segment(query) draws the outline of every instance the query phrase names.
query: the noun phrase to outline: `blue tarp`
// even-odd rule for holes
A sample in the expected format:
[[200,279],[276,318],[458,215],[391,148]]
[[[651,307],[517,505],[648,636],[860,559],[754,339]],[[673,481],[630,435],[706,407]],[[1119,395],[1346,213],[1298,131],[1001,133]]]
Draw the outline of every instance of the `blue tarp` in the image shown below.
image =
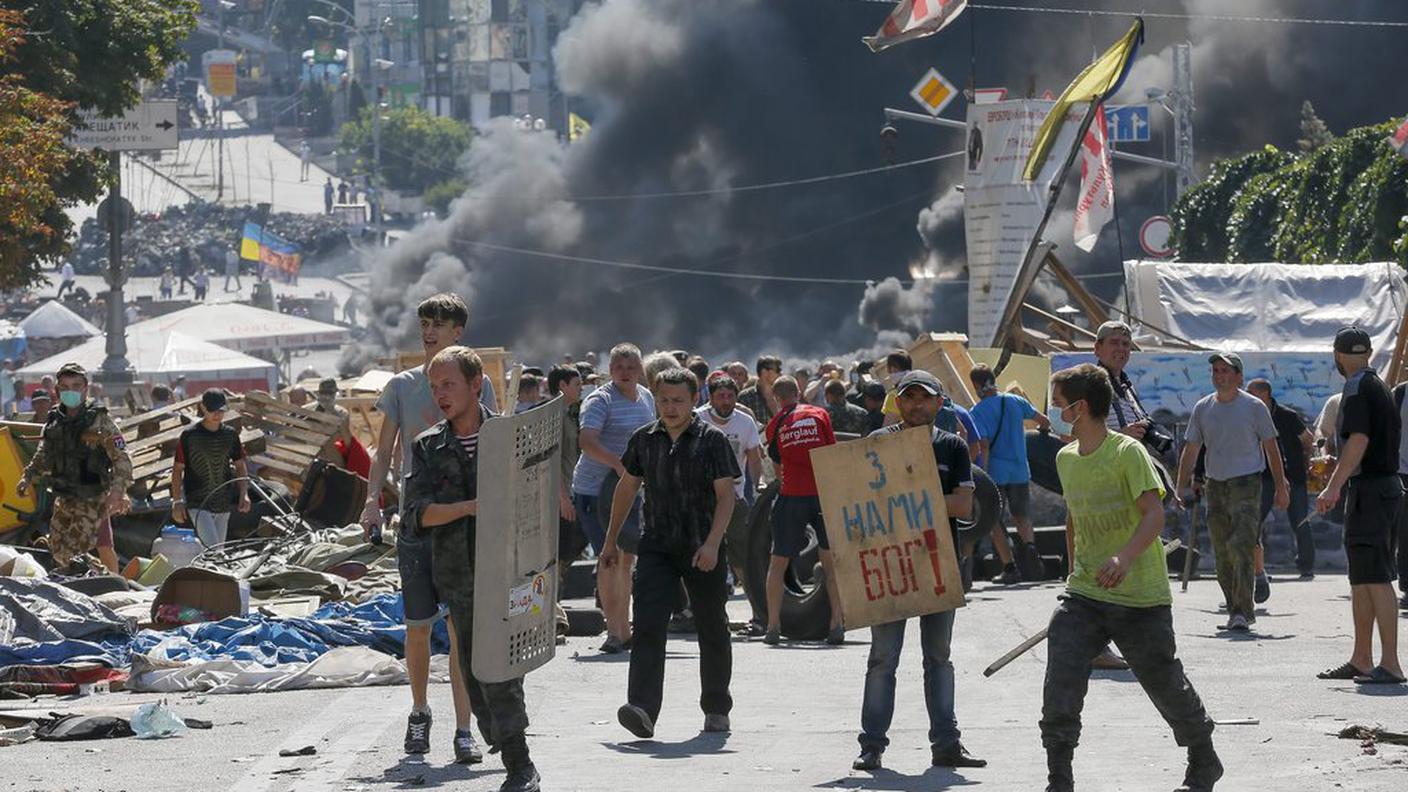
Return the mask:
[[[246,617],[231,617],[215,622],[190,625],[170,631],[144,630],[131,639],[117,634],[99,643],[71,640],[30,644],[16,647],[0,646],[0,666],[15,664],[46,665],[82,659],[98,660],[119,668],[129,665],[131,652],[148,654],[162,644],[161,654],[172,660],[210,660],[228,658],[258,662],[265,666],[309,662],[337,646],[364,646],[400,658],[404,649],[403,603],[400,593],[379,595],[361,604],[327,603],[309,617],[267,617],[256,613]],[[448,632],[442,620],[432,630],[432,653],[448,653]]]

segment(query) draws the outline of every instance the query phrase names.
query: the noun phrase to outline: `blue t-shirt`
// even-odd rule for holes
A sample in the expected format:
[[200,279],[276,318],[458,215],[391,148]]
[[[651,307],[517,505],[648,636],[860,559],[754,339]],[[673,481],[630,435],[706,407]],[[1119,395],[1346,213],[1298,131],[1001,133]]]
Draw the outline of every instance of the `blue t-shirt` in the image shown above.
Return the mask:
[[1038,416],[1034,407],[1025,399],[1014,394],[998,393],[983,399],[969,412],[983,438],[989,441],[988,465],[986,470],[996,484],[1018,484],[1028,482],[1030,478],[1026,446],[1024,420]]
[[[599,439],[603,447],[618,457],[623,454],[631,437],[638,428],[656,419],[653,396],[646,388],[638,386],[636,400],[627,399],[613,382],[594,391],[582,401],[580,416],[580,431],[599,431]],[[581,453],[573,474],[572,493],[596,497],[611,468]]]

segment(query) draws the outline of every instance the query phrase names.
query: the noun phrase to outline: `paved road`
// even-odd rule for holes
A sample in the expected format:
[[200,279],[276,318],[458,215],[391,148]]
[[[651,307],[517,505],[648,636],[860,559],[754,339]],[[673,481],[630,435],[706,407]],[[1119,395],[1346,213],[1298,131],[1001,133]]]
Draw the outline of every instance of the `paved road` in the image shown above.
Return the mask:
[[[959,719],[968,748],[991,761],[989,768],[956,773],[929,768],[916,628],[911,627],[899,680],[899,701],[884,772],[872,776],[851,771],[869,633],[855,630],[842,648],[800,643],[772,649],[757,641],[735,641],[733,734],[703,736],[697,704],[697,651],[691,640],[671,640],[665,709],[654,741],[637,741],[616,724],[614,713],[624,696],[626,661],[597,655],[590,639],[574,639],[527,682],[531,746],[548,790],[929,790],[964,787],[1002,792],[1044,788],[1044,766],[1037,725],[1046,646],[1040,646],[989,680],[980,669],[1044,624],[1059,587],[1048,585],[1006,590],[980,587],[958,618],[954,645]],[[409,694],[404,687],[175,698],[172,705],[190,716],[213,720],[216,728],[169,740],[27,745],[3,749],[0,790],[305,790],[496,789],[504,776],[497,760],[472,770],[450,764],[448,690],[435,684],[433,750],[424,762],[406,760],[400,749]],[[1253,635],[1236,639],[1217,634],[1219,593],[1215,581],[1196,581],[1188,594],[1174,596],[1181,657],[1215,719],[1258,719],[1255,725],[1222,725],[1214,735],[1229,772],[1218,789],[1228,792],[1402,791],[1408,781],[1408,748],[1386,745],[1367,756],[1356,742],[1329,736],[1351,722],[1408,732],[1408,688],[1374,690],[1313,679],[1315,671],[1346,659],[1349,641],[1347,587],[1343,577],[1323,576],[1311,583],[1278,583]],[[1091,685],[1076,768],[1080,789],[1095,792],[1168,790],[1180,782],[1184,757],[1131,674],[1099,672]],[[87,700],[132,705],[153,696],[114,694]],[[316,745],[315,757],[278,758],[278,749]],[[742,619],[747,608],[736,600],[734,616]]]

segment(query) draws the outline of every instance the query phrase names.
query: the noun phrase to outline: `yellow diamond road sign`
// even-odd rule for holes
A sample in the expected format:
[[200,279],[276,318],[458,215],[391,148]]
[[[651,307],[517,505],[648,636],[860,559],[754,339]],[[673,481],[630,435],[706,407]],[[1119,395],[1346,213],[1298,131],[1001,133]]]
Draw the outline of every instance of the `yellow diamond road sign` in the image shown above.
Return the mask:
[[910,95],[930,114],[937,117],[943,110],[958,94],[957,88],[935,69],[931,68],[920,80],[911,91]]

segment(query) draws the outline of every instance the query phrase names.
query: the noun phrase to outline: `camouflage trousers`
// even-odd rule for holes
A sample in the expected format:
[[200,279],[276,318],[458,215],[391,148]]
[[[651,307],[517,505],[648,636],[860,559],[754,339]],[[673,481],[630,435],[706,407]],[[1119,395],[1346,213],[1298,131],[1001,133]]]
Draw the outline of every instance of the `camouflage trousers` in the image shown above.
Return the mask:
[[1260,532],[1261,477],[1259,473],[1221,481],[1209,479],[1206,483],[1207,505],[1207,521],[1215,554],[1216,574],[1227,604],[1229,617],[1238,613],[1250,620],[1254,618],[1254,552]]
[[48,540],[49,548],[58,568],[66,567],[76,558],[81,558],[95,547],[100,524],[105,513],[106,505],[104,497],[84,498],[68,495],[60,495],[55,500],[49,527]]

